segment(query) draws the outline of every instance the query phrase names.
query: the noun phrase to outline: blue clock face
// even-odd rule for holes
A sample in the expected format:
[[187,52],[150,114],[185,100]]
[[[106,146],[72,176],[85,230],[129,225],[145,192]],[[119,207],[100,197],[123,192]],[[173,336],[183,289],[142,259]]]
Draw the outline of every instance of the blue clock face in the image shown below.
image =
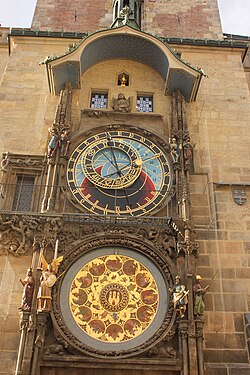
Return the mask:
[[83,142],[75,149],[70,158],[67,171],[67,178],[69,187],[76,200],[87,210],[96,214],[137,216],[144,215],[161,206],[169,195],[172,182],[170,164],[168,159],[161,149],[155,143],[139,134],[126,131],[113,131],[99,133],[90,137]]

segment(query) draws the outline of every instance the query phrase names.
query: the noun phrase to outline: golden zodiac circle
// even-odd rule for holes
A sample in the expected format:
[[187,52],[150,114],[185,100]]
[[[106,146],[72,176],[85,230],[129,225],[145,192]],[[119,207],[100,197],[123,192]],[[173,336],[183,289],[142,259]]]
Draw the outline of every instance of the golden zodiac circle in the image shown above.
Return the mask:
[[130,340],[138,336],[147,329],[154,319],[158,308],[158,288],[153,276],[147,268],[137,260],[125,255],[105,255],[94,259],[87,263],[76,275],[71,285],[69,299],[71,312],[74,319],[78,326],[88,335],[100,341],[116,343]]

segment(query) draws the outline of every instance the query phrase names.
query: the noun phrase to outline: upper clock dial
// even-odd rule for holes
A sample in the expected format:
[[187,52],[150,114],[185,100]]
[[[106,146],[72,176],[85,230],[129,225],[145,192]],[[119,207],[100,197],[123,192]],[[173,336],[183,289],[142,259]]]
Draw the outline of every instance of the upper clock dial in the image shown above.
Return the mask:
[[117,131],[113,130],[108,132],[102,132],[87,139],[78,146],[72,154],[69,161],[67,175],[69,187],[75,198],[83,207],[90,211],[98,214],[139,216],[146,214],[159,206],[161,202],[165,199],[169,192],[171,184],[171,174],[169,162],[167,158],[159,147],[150,140],[138,134],[125,131]]
[[83,154],[83,169],[89,181],[90,181],[97,186],[108,189],[123,189],[132,185],[139,176],[141,172],[142,162],[139,152],[131,145],[125,143],[121,143],[120,140],[110,138],[99,141],[90,145]]

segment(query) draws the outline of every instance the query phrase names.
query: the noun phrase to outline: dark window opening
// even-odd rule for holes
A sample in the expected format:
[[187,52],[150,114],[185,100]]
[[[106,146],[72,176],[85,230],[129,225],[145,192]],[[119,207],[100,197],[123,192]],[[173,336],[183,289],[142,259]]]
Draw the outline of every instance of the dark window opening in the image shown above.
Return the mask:
[[118,77],[118,85],[121,86],[129,86],[129,75],[123,72],[124,73],[119,74]]
[[30,211],[31,209],[33,193],[35,177],[31,176],[17,176],[17,180],[14,198],[13,203],[13,207],[12,209],[16,211]]
[[114,13],[116,19],[119,15],[119,11],[118,7],[119,5],[118,0],[115,5],[115,12]]

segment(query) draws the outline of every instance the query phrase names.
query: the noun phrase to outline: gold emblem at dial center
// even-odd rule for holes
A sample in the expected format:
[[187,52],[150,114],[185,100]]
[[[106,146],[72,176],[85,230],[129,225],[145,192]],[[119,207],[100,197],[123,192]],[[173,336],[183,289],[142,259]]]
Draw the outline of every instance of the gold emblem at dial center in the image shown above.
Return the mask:
[[129,300],[129,294],[127,290],[124,286],[120,284],[115,283],[113,284],[109,284],[107,285],[101,290],[100,295],[100,302],[103,308],[108,311],[113,312],[117,312],[121,311],[127,307]]

